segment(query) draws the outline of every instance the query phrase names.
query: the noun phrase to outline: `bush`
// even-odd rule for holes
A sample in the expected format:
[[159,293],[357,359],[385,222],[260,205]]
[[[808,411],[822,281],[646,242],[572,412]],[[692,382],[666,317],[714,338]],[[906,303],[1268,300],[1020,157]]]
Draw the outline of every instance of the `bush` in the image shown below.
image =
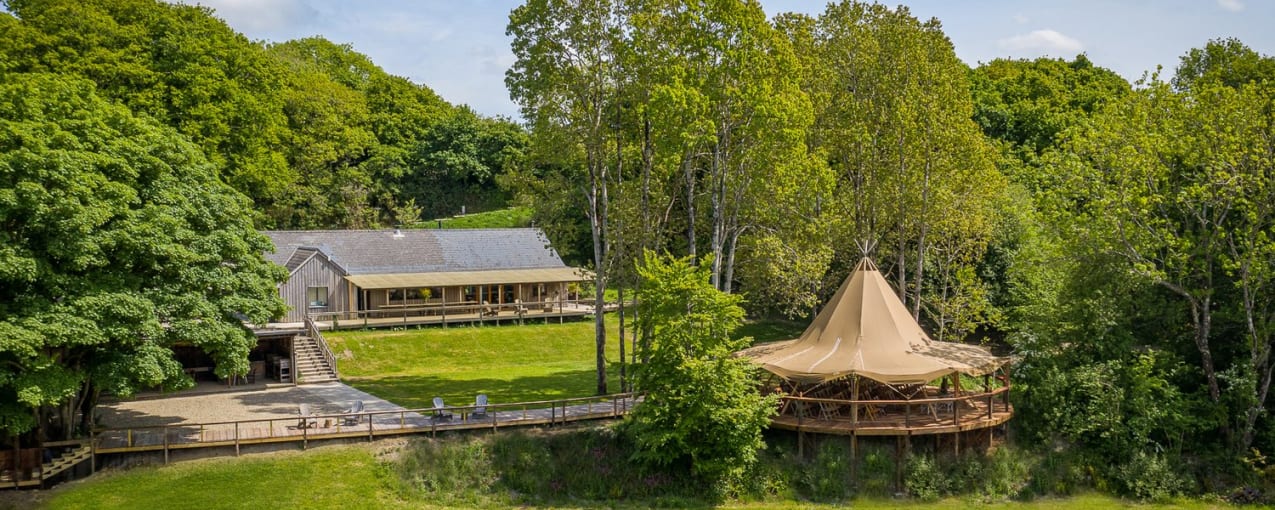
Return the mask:
[[852,495],[849,483],[850,467],[850,457],[848,449],[841,441],[823,441],[818,445],[814,460],[801,463],[799,459],[790,459],[797,462],[799,471],[795,481],[797,485],[796,489],[801,496],[814,501],[831,502],[844,500]]
[[1114,474],[1116,479],[1122,486],[1124,494],[1144,500],[1163,501],[1180,494],[1186,485],[1184,480],[1170,465],[1163,456],[1138,452],[1126,463],[1117,467]]
[[907,460],[904,485],[908,494],[923,501],[933,502],[948,494],[950,490],[949,483],[950,479],[931,456],[923,455],[910,455]]

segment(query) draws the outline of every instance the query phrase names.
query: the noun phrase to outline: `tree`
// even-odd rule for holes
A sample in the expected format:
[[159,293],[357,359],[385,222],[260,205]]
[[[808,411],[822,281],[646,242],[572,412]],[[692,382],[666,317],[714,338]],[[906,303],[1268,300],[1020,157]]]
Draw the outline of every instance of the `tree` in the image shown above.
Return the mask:
[[941,324],[956,313],[953,307],[977,301],[948,298],[976,295],[976,279],[958,277],[981,259],[991,237],[993,207],[1004,193],[1005,179],[994,167],[991,148],[974,123],[966,67],[960,62],[937,20],[919,21],[906,10],[846,1],[832,4],[816,19],[788,15],[779,21],[789,40],[803,48],[801,79],[813,103],[815,121],[806,142],[825,157],[836,176],[836,188],[826,208],[837,221],[829,228],[836,259],[844,265],[863,255],[851,248],[863,240],[877,242],[882,269],[894,278],[899,295],[918,320],[928,318]]
[[644,401],[634,409],[624,427],[635,440],[637,459],[660,465],[688,461],[692,473],[710,481],[735,481],[756,461],[758,452],[764,447],[761,434],[778,405],[778,395],[762,396],[757,392],[756,366],[732,353],[751,344],[751,338],[732,339],[732,333],[742,320],[741,297],[718,291],[711,283],[712,261],[706,258],[697,266],[690,257],[677,259],[647,251],[638,270],[643,282],[639,291],[639,320],[654,334],[642,357],[647,360],[635,372],[635,389],[645,393]]
[[68,438],[91,427],[96,400],[103,390],[121,396],[160,385],[170,388],[191,384],[169,348],[188,344],[209,353],[222,377],[248,372],[248,353],[257,341],[244,322],[259,324],[281,315],[285,308],[274,287],[287,273],[263,258],[271,242],[252,227],[249,201],[218,180],[216,170],[190,141],[173,131],[96,95],[93,82],[72,77],[35,73],[0,74],[0,263],[0,397],[0,429],[15,435],[35,429],[41,438]]
[[1181,58],[1171,83],[1176,90],[1183,91],[1189,90],[1200,85],[1215,84],[1236,88],[1249,83],[1275,82],[1275,58],[1259,54],[1237,39],[1228,38],[1209,41],[1203,48],[1194,48]]
[[[1243,455],[1252,443],[1257,418],[1264,412],[1271,380],[1271,268],[1275,252],[1269,234],[1275,227],[1270,207],[1275,148],[1275,93],[1263,83],[1246,83],[1235,89],[1220,82],[1198,82],[1180,93],[1154,77],[1141,90],[1108,109],[1068,143],[1071,199],[1101,251],[1125,258],[1129,272],[1164,289],[1184,304],[1200,376],[1213,414],[1222,417],[1218,426],[1236,455]],[[1234,323],[1227,319],[1229,309],[1239,313],[1243,342],[1234,342]]]
[[579,181],[586,205],[585,214],[590,226],[594,280],[597,393],[607,393],[605,348],[606,340],[604,293],[607,284],[608,230],[609,139],[613,134],[606,119],[619,93],[618,51],[621,44],[622,23],[617,3],[610,0],[533,0],[513,10],[507,32],[513,37],[512,48],[516,59],[505,77],[512,97],[533,129],[535,153],[541,160],[563,170],[579,173]]

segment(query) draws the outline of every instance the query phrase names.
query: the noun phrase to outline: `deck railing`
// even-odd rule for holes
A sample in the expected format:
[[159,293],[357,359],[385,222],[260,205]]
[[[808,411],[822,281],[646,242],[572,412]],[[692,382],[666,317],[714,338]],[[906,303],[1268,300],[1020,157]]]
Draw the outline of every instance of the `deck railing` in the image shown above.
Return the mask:
[[446,323],[520,320],[548,316],[583,315],[595,312],[593,300],[567,299],[500,304],[475,302],[415,304],[400,305],[386,304],[374,309],[366,310],[310,313],[307,318],[317,322],[328,322],[328,328],[333,329],[345,326],[365,326],[387,325],[397,321],[406,324],[430,322]]
[[[304,447],[311,440],[364,437],[370,440],[379,436],[428,433],[449,430],[466,430],[533,425],[555,425],[584,420],[618,417],[628,413],[639,397],[632,393],[601,396],[511,403],[490,403],[484,406],[473,405],[354,413],[340,413],[217,422],[95,429],[93,444],[95,453],[118,453],[162,450],[166,463],[171,450],[179,449],[233,446],[237,456],[242,445],[285,442],[302,442]],[[485,408],[485,413],[476,413],[481,408]]]
[[[926,428],[951,426],[958,427],[971,422],[984,421],[990,422],[996,419],[997,401],[1000,400],[1000,413],[1010,411],[1009,394],[1010,386],[1004,386],[986,391],[949,396],[912,399],[844,399],[786,396],[781,397],[779,418],[795,419],[798,427],[836,421],[838,427],[851,429],[868,428],[890,428],[908,431]],[[985,409],[977,404],[985,404]],[[930,416],[934,420],[924,420]]]

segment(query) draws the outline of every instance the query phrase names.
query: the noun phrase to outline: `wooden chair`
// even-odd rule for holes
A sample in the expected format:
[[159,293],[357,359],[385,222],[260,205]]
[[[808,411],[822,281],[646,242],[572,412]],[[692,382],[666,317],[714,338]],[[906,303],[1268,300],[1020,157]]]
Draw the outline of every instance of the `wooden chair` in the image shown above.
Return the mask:
[[434,421],[450,420],[453,416],[452,412],[445,409],[443,398],[437,396],[433,398],[433,402],[435,411],[433,417]]

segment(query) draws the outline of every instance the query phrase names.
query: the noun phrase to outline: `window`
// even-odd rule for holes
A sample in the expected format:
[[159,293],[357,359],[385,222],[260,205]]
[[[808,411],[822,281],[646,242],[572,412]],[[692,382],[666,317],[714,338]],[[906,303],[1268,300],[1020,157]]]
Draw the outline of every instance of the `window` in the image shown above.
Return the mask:
[[320,308],[327,307],[328,299],[328,294],[327,287],[307,287],[307,300],[310,308]]

